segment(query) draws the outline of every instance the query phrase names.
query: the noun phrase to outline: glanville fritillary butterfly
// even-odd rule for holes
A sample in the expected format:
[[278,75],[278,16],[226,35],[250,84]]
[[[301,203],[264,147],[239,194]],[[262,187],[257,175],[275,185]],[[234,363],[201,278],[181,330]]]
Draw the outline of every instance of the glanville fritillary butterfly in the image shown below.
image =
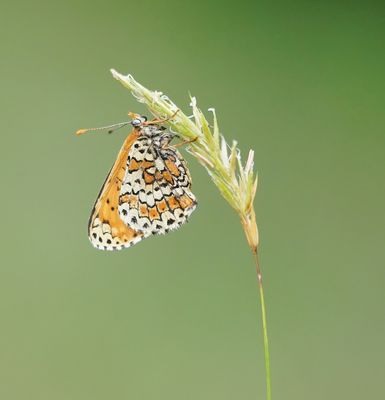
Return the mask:
[[161,125],[166,119],[154,119],[148,122],[146,117],[130,113],[131,121],[98,128],[80,129],[75,134],[80,135],[90,131],[105,129],[110,133],[127,125],[132,125],[133,129],[124,142],[115,162],[102,187],[92,210],[88,225],[88,235],[91,242],[94,247],[101,250],[120,250],[131,246],[152,235],[163,234],[175,229],[184,224],[196,207],[197,203],[195,196],[191,191],[191,177],[186,162],[176,148],[180,145],[190,142],[182,142],[174,146],[169,145],[171,141],[176,135]]

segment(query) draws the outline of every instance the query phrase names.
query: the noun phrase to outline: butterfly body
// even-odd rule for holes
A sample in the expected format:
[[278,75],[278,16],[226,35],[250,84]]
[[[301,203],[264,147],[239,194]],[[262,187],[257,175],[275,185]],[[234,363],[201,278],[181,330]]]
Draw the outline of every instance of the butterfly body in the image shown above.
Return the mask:
[[102,250],[118,250],[132,246],[145,238],[155,234],[163,234],[175,229],[185,223],[197,205],[195,197],[191,191],[191,178],[185,161],[177,149],[169,145],[174,135],[158,124],[151,121],[147,122],[140,120],[126,139],[96,201],[89,220],[89,238],[93,246]]

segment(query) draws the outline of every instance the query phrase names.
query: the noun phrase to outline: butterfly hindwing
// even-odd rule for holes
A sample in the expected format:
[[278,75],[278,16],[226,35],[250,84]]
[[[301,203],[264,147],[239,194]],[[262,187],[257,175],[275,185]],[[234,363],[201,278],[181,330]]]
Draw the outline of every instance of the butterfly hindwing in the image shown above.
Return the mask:
[[168,146],[164,148],[157,146],[147,137],[140,137],[132,147],[127,158],[127,168],[122,184],[119,200],[119,213],[122,220],[134,229],[142,231],[145,235],[166,233],[181,226],[185,222],[196,207],[196,200],[191,191],[191,179],[185,162],[178,151]]

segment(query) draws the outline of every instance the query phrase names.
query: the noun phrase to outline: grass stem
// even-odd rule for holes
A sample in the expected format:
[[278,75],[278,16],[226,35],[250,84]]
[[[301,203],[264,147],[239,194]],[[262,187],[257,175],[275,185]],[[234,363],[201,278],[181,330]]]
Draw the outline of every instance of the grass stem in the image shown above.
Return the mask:
[[263,333],[265,366],[266,380],[266,396],[267,400],[271,400],[271,385],[270,364],[270,359],[268,338],[267,327],[267,323],[265,303],[263,285],[261,268],[260,267],[258,253],[257,251],[253,251],[255,259],[257,277],[260,296],[261,310]]
[[144,103],[156,118],[166,119],[168,124],[186,143],[190,143],[189,151],[205,168],[222,195],[239,216],[248,243],[255,257],[256,270],[260,295],[264,344],[266,379],[266,388],[267,400],[271,400],[270,359],[269,354],[265,303],[261,271],[259,263],[257,250],[259,241],[258,229],[253,204],[257,188],[258,176],[253,172],[254,158],[254,150],[249,150],[247,161],[242,164],[241,153],[237,146],[237,141],[233,141],[231,145],[228,144],[219,129],[215,109],[209,109],[213,114],[213,128],[197,105],[196,97],[190,97],[193,116],[192,120],[162,92],[149,90],[138,82],[130,75],[125,76],[111,69],[113,77],[130,90],[133,95],[140,103]]

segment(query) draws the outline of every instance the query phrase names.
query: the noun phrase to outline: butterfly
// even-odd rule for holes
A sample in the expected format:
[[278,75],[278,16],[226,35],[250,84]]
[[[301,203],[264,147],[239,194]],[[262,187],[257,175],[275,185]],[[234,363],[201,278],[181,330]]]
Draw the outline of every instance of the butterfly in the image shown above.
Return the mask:
[[191,178],[186,162],[176,147],[187,142],[182,142],[173,147],[169,144],[176,135],[168,130],[161,124],[168,120],[156,119],[147,122],[147,118],[138,114],[130,113],[131,121],[100,128],[81,129],[76,132],[79,135],[91,130],[109,129],[109,133],[126,125],[132,125],[132,132],[127,136],[94,204],[88,223],[88,235],[92,245],[96,248],[102,250],[120,250],[131,246],[152,235],[163,234],[176,229],[185,223],[197,206],[197,201],[191,190]]

